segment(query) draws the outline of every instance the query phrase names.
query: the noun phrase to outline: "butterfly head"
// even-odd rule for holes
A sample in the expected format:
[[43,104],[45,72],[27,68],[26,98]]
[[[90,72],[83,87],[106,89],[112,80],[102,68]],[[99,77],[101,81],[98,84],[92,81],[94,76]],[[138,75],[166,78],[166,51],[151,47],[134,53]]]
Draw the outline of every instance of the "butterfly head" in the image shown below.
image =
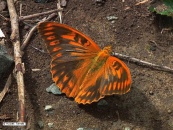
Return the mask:
[[112,46],[109,45],[109,46],[104,47],[103,50],[105,53],[110,54],[112,51]]

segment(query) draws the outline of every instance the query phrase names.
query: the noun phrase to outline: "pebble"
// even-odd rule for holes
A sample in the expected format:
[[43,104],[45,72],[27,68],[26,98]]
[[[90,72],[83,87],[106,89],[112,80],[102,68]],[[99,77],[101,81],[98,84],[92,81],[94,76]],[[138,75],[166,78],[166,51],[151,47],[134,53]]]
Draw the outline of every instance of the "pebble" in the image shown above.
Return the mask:
[[130,127],[125,127],[124,130],[131,130]]
[[65,7],[67,5],[67,1],[65,0],[61,0],[60,4],[61,4],[62,7]]
[[44,126],[44,125],[43,121],[38,121],[38,124],[39,128],[43,128]]
[[58,95],[62,94],[60,90],[56,85],[54,82],[52,85],[51,85],[47,88],[46,89],[47,92],[50,92],[56,95],[57,94]]
[[45,107],[45,111],[49,111],[53,110],[53,106],[51,105],[46,105]]
[[48,123],[48,127],[51,128],[53,128],[53,123]]
[[108,102],[105,100],[104,99],[100,100],[97,104],[97,107],[100,108],[108,106]]
[[84,128],[79,128],[76,130],[84,130]]
[[116,20],[119,18],[115,16],[107,16],[107,20],[109,21]]
[[172,112],[169,108],[167,112],[168,112],[168,114],[172,113]]
[[152,95],[154,94],[153,91],[150,91],[149,94]]
[[115,22],[115,20],[111,21],[112,24],[116,23]]

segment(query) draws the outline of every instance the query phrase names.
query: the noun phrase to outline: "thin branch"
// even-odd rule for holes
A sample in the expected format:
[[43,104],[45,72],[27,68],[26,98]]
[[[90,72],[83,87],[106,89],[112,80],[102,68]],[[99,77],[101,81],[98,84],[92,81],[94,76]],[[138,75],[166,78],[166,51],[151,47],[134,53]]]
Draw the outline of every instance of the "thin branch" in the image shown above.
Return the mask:
[[134,5],[138,5],[143,4],[149,1],[150,0],[144,0],[142,1],[137,3]]
[[4,17],[1,13],[0,16],[0,17],[6,21],[9,21],[9,18]]
[[46,12],[38,13],[30,15],[24,16],[20,16],[19,19],[20,21],[23,20],[32,18],[37,17],[42,15],[54,13],[58,11],[62,11],[62,9],[54,9],[56,10],[51,10]]
[[[59,11],[58,13],[60,21],[61,24],[62,22],[62,11]],[[61,5],[60,0],[58,0],[57,7],[58,10],[62,10],[61,6],[59,5]]]
[[10,38],[12,42],[14,49],[14,53],[15,67],[16,77],[18,88],[18,94],[19,110],[19,120],[17,121],[21,122],[25,122],[25,104],[24,87],[24,81],[23,76],[24,70],[24,66],[21,59],[22,57],[20,49],[20,42],[19,29],[19,25],[18,21],[19,21],[17,13],[15,8],[14,1],[15,0],[7,0],[8,7],[10,16],[12,32]]
[[11,117],[5,114],[4,115],[0,115],[0,120],[6,120],[11,119]]
[[5,85],[4,89],[3,90],[0,94],[0,103],[8,90],[10,85],[11,85],[11,74],[10,74]]
[[159,46],[155,41],[151,40],[149,41],[152,43],[154,43],[157,48],[165,52],[166,50]]
[[166,66],[158,65],[145,61],[135,58],[125,55],[117,53],[113,53],[113,56],[119,57],[119,58],[123,59],[136,63],[149,67],[157,70],[162,70],[168,72],[173,73],[173,69]]
[[[31,38],[31,37],[35,31],[36,29],[37,31],[37,25],[35,25],[29,32],[21,47],[22,52],[23,51],[25,47],[26,47],[28,43]],[[51,16],[50,14],[48,18],[41,21],[39,22],[48,21],[57,15],[56,13],[52,13]]]
[[20,11],[19,16],[23,15],[22,14],[22,3],[20,3]]
[[43,50],[37,48],[31,45],[31,47],[38,51],[42,53],[48,53]]

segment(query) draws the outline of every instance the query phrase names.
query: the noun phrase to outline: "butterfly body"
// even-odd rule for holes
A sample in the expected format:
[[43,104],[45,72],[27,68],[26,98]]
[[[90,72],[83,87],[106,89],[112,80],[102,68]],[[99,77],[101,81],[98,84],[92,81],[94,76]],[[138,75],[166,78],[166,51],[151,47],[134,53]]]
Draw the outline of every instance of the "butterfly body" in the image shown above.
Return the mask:
[[38,25],[38,30],[46,44],[48,51],[52,58],[51,65],[51,69],[52,77],[54,81],[63,93],[64,93],[69,97],[73,97],[76,102],[84,104],[95,102],[102,98],[106,95],[119,94],[123,94],[127,93],[130,89],[131,83],[131,77],[130,72],[128,68],[122,61],[117,58],[110,55],[111,51],[111,47],[109,46],[105,47],[102,51],[97,45],[97,44],[88,37],[82,33],[66,25],[53,22],[43,22]]

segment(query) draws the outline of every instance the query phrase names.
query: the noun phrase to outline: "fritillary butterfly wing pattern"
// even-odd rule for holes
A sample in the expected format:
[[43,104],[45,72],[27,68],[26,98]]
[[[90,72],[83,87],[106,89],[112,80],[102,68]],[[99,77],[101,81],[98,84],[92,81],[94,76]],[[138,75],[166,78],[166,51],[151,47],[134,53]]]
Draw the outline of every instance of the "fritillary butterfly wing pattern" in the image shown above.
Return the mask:
[[43,22],[38,25],[39,32],[46,45],[47,49],[52,59],[51,64],[51,68],[52,78],[61,91],[66,94],[67,97],[73,97],[77,103],[86,104],[91,104],[92,102],[96,102],[107,95],[118,94],[123,94],[127,93],[130,89],[131,83],[131,76],[129,68],[122,61],[115,57],[111,56],[109,51],[110,47],[105,47],[102,51],[97,44],[86,35],[71,27],[67,25],[54,22]]

